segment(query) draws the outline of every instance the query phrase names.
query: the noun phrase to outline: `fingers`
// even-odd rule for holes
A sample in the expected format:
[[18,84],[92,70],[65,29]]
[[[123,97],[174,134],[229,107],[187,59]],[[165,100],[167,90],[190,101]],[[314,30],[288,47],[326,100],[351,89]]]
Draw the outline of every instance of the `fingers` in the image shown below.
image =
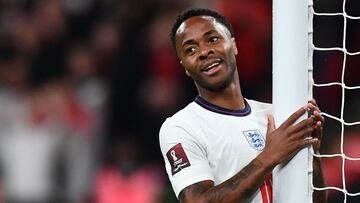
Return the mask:
[[308,110],[310,114],[309,116],[312,116],[316,119],[314,120],[321,121],[323,124],[324,122],[324,118],[325,117],[321,116],[320,110],[315,100],[313,99],[309,101],[309,103]]
[[310,137],[305,137],[307,138],[303,138],[297,141],[294,145],[294,149],[295,153],[296,153],[303,148],[308,146],[315,145],[319,144],[320,143],[319,139]]
[[268,115],[268,119],[267,130],[267,134],[268,134],[273,131],[275,130],[275,121],[273,116],[272,115]]
[[301,143],[302,146],[306,146],[318,144],[320,142],[319,139],[315,138],[308,137],[308,138],[303,139]]
[[309,117],[311,117],[316,121],[321,123],[319,124],[323,125],[324,122],[324,118],[321,114],[319,110],[315,110],[311,113],[313,114]]
[[[309,110],[310,108],[310,118],[312,118],[314,119],[314,123],[313,126],[315,130],[313,131],[312,136],[313,137],[318,139],[321,140],[322,134],[322,128],[324,124],[324,120],[325,120],[323,116],[322,117],[320,111],[318,107],[313,105],[313,103],[310,103]],[[317,145],[314,145],[314,152],[315,151],[319,150],[319,147],[315,147]]]
[[310,101],[309,99],[309,103],[313,104],[314,106],[318,106],[316,100],[315,99],[311,99]]
[[312,127],[314,126],[314,122],[317,122],[311,117],[306,119],[305,119],[298,123],[294,125],[290,128],[290,133],[295,133],[299,131],[307,128]]
[[308,111],[309,113],[309,117],[313,118],[314,119],[314,123],[313,126],[314,130],[311,134],[312,140],[311,140],[307,142],[313,141],[310,143],[303,143],[306,145],[312,145],[315,153],[318,153],[320,149],[320,146],[322,134],[322,128],[324,124],[325,119],[324,118],[321,114],[321,112],[315,100],[313,99],[309,101],[309,107]]
[[298,119],[307,111],[308,107],[308,105],[305,106],[299,109],[290,116],[280,127],[281,128],[286,128],[290,126],[294,123],[295,123],[297,119]]
[[[293,125],[304,113],[309,112],[310,116],[309,117],[313,119],[305,122],[307,123],[305,124],[311,125],[315,125],[316,128],[318,128],[322,127],[324,122],[324,118],[321,114],[319,109],[316,105],[316,104],[315,100],[311,100],[308,104],[303,107],[299,109],[290,116],[290,117],[279,127],[284,129],[289,127]],[[297,130],[302,127],[305,127],[302,125],[295,129],[296,130]]]
[[[294,112],[278,129],[275,129],[275,122],[273,117],[269,115],[267,127],[268,133],[267,146],[270,151],[278,152],[282,156],[279,156],[280,161],[288,160],[290,158],[303,148],[310,145],[314,146],[314,150],[320,146],[321,135],[322,127],[324,120],[318,107],[315,100],[311,100],[308,104]],[[311,115],[309,117],[298,122],[296,121],[307,112],[308,113]]]
[[298,145],[295,151],[295,153],[296,153],[303,148],[309,146],[314,145],[319,143],[319,140],[316,138],[306,137],[308,138],[306,138],[299,140]]
[[[298,143],[298,149],[300,149],[306,146],[312,145],[314,147],[314,151],[317,153],[320,147],[320,142],[321,136],[314,136],[315,132],[320,130],[317,129],[313,126],[308,126],[308,127],[303,129],[296,133],[295,133],[293,137],[294,141]],[[313,135],[309,137],[308,135]]]
[[308,137],[310,138],[306,138],[299,141],[296,146],[293,153],[291,154],[295,155],[297,152],[305,147],[318,144],[319,142],[320,141],[316,138],[312,138]]
[[313,137],[308,137],[315,129],[312,127],[308,127],[304,128],[297,132],[293,134],[293,139],[295,140],[299,140],[312,138]]
[[289,158],[285,158],[284,160],[288,160],[292,158],[294,156],[302,149],[305,147],[313,145],[317,145],[319,142],[320,141],[316,138],[306,137],[308,138],[303,138],[294,142],[293,143],[291,147],[288,149],[292,149],[288,151],[287,156]]

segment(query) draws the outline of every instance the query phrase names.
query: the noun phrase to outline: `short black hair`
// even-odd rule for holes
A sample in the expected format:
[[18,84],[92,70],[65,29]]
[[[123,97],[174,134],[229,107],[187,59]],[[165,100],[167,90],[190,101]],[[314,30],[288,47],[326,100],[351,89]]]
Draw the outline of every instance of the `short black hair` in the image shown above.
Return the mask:
[[174,48],[175,48],[175,38],[176,32],[180,25],[186,20],[192,17],[197,16],[210,16],[214,18],[220,23],[224,25],[229,31],[231,35],[231,37],[234,37],[234,34],[233,29],[230,23],[225,16],[222,15],[215,11],[209,9],[199,8],[191,8],[187,10],[186,10],[178,16],[171,30],[170,36],[171,42]]

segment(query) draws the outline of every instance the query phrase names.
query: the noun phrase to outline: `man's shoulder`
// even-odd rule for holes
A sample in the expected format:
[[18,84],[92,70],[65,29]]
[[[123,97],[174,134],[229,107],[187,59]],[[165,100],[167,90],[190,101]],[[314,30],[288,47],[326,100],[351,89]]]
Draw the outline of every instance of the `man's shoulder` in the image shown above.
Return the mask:
[[194,113],[192,113],[194,110],[193,103],[194,102],[190,103],[182,109],[178,111],[174,114],[171,116],[166,118],[162,125],[162,129],[165,126],[184,125],[190,121],[191,120],[193,116],[190,116]]
[[272,109],[272,104],[270,103],[262,102],[254,100],[248,99],[246,99],[246,100],[250,106],[252,110],[259,111],[271,111]]
[[198,133],[195,133],[197,124],[196,119],[194,116],[196,109],[194,111],[194,103],[190,103],[184,108],[180,110],[176,113],[170,117],[167,118],[163,123],[159,131],[159,136],[160,146],[161,148],[165,147],[166,148],[167,143],[180,143],[182,139],[183,140],[194,139],[194,136],[198,136]]

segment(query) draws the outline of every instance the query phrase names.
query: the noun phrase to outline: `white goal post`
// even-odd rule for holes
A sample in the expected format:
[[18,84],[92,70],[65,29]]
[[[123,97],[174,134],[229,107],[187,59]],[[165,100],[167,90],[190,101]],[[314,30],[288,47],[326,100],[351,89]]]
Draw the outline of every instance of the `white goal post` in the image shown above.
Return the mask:
[[[294,112],[299,108],[307,103],[309,95],[309,79],[308,75],[309,59],[309,41],[308,0],[273,0],[273,111],[277,127],[282,123]],[[273,172],[273,193],[274,203],[305,203],[312,202],[312,189],[311,185],[312,177],[312,154],[309,148],[305,148],[298,153],[289,163],[277,166]],[[303,118],[307,117],[304,114]]]

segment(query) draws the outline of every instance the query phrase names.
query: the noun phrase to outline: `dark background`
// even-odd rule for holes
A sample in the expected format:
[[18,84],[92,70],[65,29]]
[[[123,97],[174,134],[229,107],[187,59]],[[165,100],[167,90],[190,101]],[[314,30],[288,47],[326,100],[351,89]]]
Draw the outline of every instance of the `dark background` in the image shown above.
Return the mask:
[[[163,121],[193,100],[196,95],[196,90],[191,80],[186,76],[170,44],[169,33],[173,22],[182,10],[189,7],[203,7],[215,9],[226,16],[233,25],[239,54],[237,59],[242,91],[247,98],[271,103],[272,35],[272,2],[264,0],[147,0],[140,1],[130,0],[63,0],[0,0],[0,91],[7,93],[11,89],[12,94],[29,101],[31,112],[28,116],[37,122],[51,118],[61,123],[76,136],[85,141],[91,150],[92,175],[88,176],[89,186],[78,196],[77,200],[69,200],[61,195],[56,197],[59,201],[80,202],[98,201],[100,188],[97,184],[104,169],[113,168],[129,177],[142,168],[156,168],[154,178],[159,182],[156,202],[174,202],[174,197],[163,167],[163,162],[158,143],[158,132]],[[351,55],[338,51],[314,51],[314,83],[343,82],[347,86],[360,86],[360,54]],[[344,33],[344,16],[314,16],[314,46],[319,47],[345,47],[348,52],[360,52],[360,20],[346,19],[346,28]],[[341,86],[314,88],[314,96],[317,100],[322,111],[338,117],[349,123],[360,121],[360,90],[342,90]],[[360,157],[360,150],[356,145],[360,143],[358,125],[344,126],[343,148],[341,148],[341,123],[326,117],[322,149],[323,154],[344,152],[348,157]],[[342,181],[342,158],[324,158],[324,166],[329,186],[343,187],[344,182],[349,193],[359,192],[360,168],[359,161],[346,161],[344,173],[345,182]],[[316,12],[342,12],[343,0],[314,0],[314,8]],[[346,13],[351,16],[360,16],[360,2],[356,0],[347,0],[345,6]],[[329,202],[343,202],[344,194],[331,189],[329,193]],[[0,195],[7,199],[6,184],[3,185]],[[57,177],[63,178],[70,173],[59,170]],[[346,202],[359,202],[359,197],[348,197]],[[56,181],[61,183],[59,187],[66,185],[63,181]],[[345,99],[342,112],[342,95]],[[8,98],[7,94],[1,94],[0,97]],[[346,67],[342,77],[342,66]],[[79,144],[77,148],[81,149],[84,145]],[[57,168],[67,168],[60,164]]]

